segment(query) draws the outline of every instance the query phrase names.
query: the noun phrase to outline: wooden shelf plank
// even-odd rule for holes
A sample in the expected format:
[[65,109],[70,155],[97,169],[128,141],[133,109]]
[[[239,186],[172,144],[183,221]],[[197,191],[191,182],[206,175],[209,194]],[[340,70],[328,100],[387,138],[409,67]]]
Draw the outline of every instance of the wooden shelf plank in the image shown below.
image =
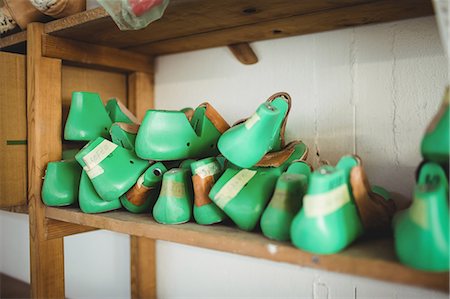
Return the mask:
[[435,289],[448,292],[449,286],[449,273],[430,273],[409,268],[399,263],[396,259],[391,238],[360,240],[339,254],[331,255],[316,255],[299,250],[288,243],[272,241],[259,234],[246,232],[225,225],[203,226],[192,223],[188,223],[180,225],[162,225],[157,223],[148,215],[143,214],[139,215],[132,214],[125,211],[118,211],[100,214],[86,214],[75,208],[54,208],[46,207],[46,217],[52,219],[74,223],[152,239],[162,240],[232,253],[319,269],[388,281]]
[[[120,31],[103,8],[98,8],[47,23],[45,27],[45,33],[56,36],[94,44],[130,50],[150,55],[157,55],[187,51],[211,47],[276,38],[323,31],[358,25],[391,21],[424,16],[433,14],[432,2],[428,0],[344,0],[340,1],[316,0],[293,1],[289,0],[223,0],[219,1],[201,0],[172,0],[162,19],[141,30]],[[25,36],[22,32],[0,39],[0,49],[25,41]]]
[[430,2],[419,0],[383,0],[357,5],[345,6],[338,8],[290,16],[242,26],[233,26],[209,32],[201,32],[187,36],[162,40],[128,48],[129,50],[150,55],[160,55],[176,53],[239,43],[251,42],[307,34],[320,32],[362,25],[386,22],[429,15],[433,13]]
[[5,36],[0,38],[0,49],[5,48],[23,43],[25,43],[27,38],[27,34],[26,31],[22,31],[11,35]]
[[[146,43],[187,36],[200,33],[215,31],[220,29],[239,26],[296,15],[372,2],[375,0],[349,0],[339,1],[317,0],[296,1],[284,0],[223,0],[219,1],[201,0],[172,0],[162,19],[141,30],[121,31],[117,28],[109,17],[105,17],[104,9],[100,8],[90,12],[88,17],[83,13],[73,17],[69,20],[57,20],[46,25],[46,33],[68,37],[78,40],[121,48],[135,46]],[[81,27],[85,30],[91,27],[95,30],[89,30],[90,34],[80,31]],[[95,28],[90,25],[95,19]]]

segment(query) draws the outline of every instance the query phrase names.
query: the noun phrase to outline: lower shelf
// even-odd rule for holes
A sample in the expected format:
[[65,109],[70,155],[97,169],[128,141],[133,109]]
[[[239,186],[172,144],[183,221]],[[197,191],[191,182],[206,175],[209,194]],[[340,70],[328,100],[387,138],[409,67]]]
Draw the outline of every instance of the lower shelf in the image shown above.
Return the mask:
[[360,276],[409,285],[434,289],[449,292],[449,273],[430,273],[409,268],[399,263],[395,256],[392,238],[368,239],[361,239],[339,254],[329,255],[316,255],[299,250],[288,243],[269,240],[260,234],[245,232],[233,227],[222,225],[205,226],[189,223],[178,225],[162,225],[157,223],[147,214],[136,215],[125,211],[118,211],[99,214],[85,214],[77,208],[56,208],[46,207],[46,218],[102,229],[153,239],[162,240],[204,248],[292,264],[312,268]]

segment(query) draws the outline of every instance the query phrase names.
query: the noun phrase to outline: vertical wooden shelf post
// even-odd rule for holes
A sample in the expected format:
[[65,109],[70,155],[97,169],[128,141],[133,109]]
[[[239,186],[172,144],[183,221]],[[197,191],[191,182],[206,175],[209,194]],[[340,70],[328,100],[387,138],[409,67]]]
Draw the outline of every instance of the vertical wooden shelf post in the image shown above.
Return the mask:
[[41,200],[41,190],[42,182],[47,162],[60,159],[62,151],[61,136],[61,60],[43,57],[41,37],[44,31],[44,24],[33,23],[28,26],[27,31],[27,116],[28,138],[28,191],[30,234],[30,257],[32,298],[65,298],[64,279],[64,243],[62,237],[47,240],[45,235],[46,227],[45,207]]
[[[133,299],[156,298],[156,240],[150,239],[144,237],[130,236],[130,252],[131,256],[130,260],[131,274],[131,296]],[[141,122],[146,111],[154,107],[154,85],[153,68],[146,73],[140,72],[135,72],[128,75],[128,105],[131,110]]]

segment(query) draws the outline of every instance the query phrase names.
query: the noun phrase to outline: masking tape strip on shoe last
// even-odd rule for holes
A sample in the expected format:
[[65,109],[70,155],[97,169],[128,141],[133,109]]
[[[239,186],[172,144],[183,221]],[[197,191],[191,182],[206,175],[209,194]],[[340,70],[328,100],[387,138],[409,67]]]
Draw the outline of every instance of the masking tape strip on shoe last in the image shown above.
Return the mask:
[[245,128],[247,129],[251,129],[260,119],[259,115],[256,113],[254,113],[250,118],[245,121]]
[[92,168],[88,168],[86,165],[83,169],[87,172],[86,173],[91,180],[100,175],[104,173],[104,169],[101,166],[97,165],[96,166]]
[[117,148],[117,145],[113,143],[106,140],[104,140],[98,145],[90,152],[83,157],[83,161],[87,164],[83,168],[90,179],[93,179],[98,176],[104,173],[104,170],[99,164],[109,155]]
[[210,176],[213,176],[221,171],[217,163],[216,162],[212,162],[205,165],[199,167],[193,171],[203,179]]
[[164,197],[181,198],[185,198],[186,196],[186,187],[184,183],[180,182],[171,182],[166,185],[163,181],[163,185],[160,192],[160,197]]
[[325,193],[313,195],[305,195],[303,199],[303,204],[305,215],[308,217],[319,217],[328,215],[334,212],[343,206],[350,201],[350,195],[348,190],[347,185],[343,184],[337,188]]
[[242,169],[227,182],[214,197],[216,205],[223,209],[227,205],[243,188],[256,174],[258,172],[246,169]]
[[419,198],[415,198],[413,203],[410,209],[409,208],[409,212],[411,219],[415,224],[424,229],[428,229],[428,221],[426,211],[427,209],[426,204],[424,200]]
[[83,157],[83,161],[85,162],[87,167],[90,169],[92,169],[99,164],[109,155],[117,148],[117,145],[107,140],[104,140],[98,145],[90,152]]

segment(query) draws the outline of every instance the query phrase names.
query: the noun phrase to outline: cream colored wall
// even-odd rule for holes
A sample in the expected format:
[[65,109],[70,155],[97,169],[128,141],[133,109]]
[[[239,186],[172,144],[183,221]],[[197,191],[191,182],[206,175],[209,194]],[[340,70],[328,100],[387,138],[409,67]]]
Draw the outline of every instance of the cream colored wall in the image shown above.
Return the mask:
[[[426,125],[437,109],[445,86],[448,81],[448,68],[433,16],[416,19],[254,43],[253,47],[261,60],[257,65],[245,66],[237,62],[226,48],[219,48],[161,57],[157,61],[156,84],[156,108],[177,109],[187,106],[195,106],[206,100],[210,101],[230,123],[254,112],[257,106],[275,91],[287,91],[293,96],[293,106],[287,127],[287,139],[300,138],[312,148],[311,157],[319,148],[321,157],[335,163],[342,155],[355,152],[362,157],[372,183],[381,185],[406,197],[412,194],[414,168],[420,162],[419,143]],[[448,298],[445,294],[357,277],[309,269],[165,242],[157,242],[158,292],[160,298],[262,297],[331,298]],[[100,231],[66,238],[65,248],[67,297],[72,298],[127,298],[129,294],[129,258],[128,237],[120,234]],[[1,234],[1,271],[27,281],[29,271],[27,217],[0,212]]]

